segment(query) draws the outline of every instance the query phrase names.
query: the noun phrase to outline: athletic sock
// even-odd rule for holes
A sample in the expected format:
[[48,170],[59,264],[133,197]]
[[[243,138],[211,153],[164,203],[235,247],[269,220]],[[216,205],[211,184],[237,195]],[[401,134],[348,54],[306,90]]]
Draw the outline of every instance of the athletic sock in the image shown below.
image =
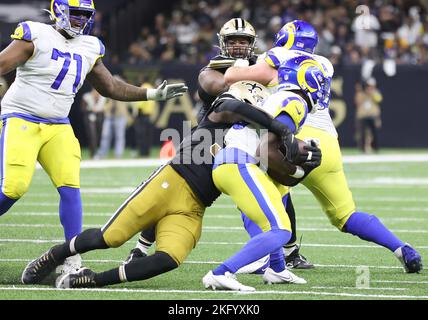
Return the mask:
[[345,225],[344,230],[346,232],[354,235],[364,240],[373,242],[377,244],[387,248],[393,252],[405,244],[398,238],[389,230],[382,223],[376,216],[367,213],[361,212],[354,212],[349,218]]

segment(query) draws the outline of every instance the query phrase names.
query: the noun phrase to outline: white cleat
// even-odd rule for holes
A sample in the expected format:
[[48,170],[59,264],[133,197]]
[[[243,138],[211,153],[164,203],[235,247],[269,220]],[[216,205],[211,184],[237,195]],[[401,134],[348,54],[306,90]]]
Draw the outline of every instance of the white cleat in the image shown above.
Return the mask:
[[272,268],[267,268],[263,276],[264,283],[271,284],[291,283],[296,284],[305,284],[308,282],[305,280],[297,276],[290,271],[286,269],[278,273],[271,269]]
[[253,262],[245,266],[244,266],[237,270],[236,274],[250,274],[254,273],[259,274],[264,274],[264,271],[268,268],[270,259],[270,255],[266,255],[260,259]]
[[73,274],[78,272],[82,267],[82,260],[80,254],[76,254],[76,255],[66,258],[63,264],[57,267],[55,271],[58,274]]
[[241,284],[236,278],[237,277],[229,272],[226,272],[225,275],[215,275],[210,271],[203,277],[202,282],[206,289],[211,288],[214,290],[232,290],[237,291],[252,292],[256,290],[255,288]]

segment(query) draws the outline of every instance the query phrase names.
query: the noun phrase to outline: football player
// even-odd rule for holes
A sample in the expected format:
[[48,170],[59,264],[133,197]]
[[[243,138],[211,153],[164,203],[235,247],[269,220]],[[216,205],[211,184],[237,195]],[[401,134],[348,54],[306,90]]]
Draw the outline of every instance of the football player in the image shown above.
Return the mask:
[[[0,215],[6,213],[29,189],[37,160],[50,177],[60,196],[59,213],[66,240],[70,240],[82,231],[82,207],[80,191],[80,167],[81,153],[79,143],[75,136],[68,117],[75,96],[87,78],[94,88],[104,96],[117,100],[132,101],[169,99],[183,94],[187,89],[183,84],[166,85],[166,81],[156,89],[147,90],[139,88],[113,78],[102,62],[105,51],[104,46],[98,38],[89,35],[96,11],[92,0],[52,0],[50,14],[56,24],[52,25],[28,21],[20,23],[12,36],[13,42],[0,53],[0,75],[6,74],[16,69],[16,78],[1,102],[0,130],[1,134],[0,183]],[[65,266],[67,272],[81,267],[80,255],[66,259]]]
[[[198,115],[198,123],[220,93],[225,92],[229,87],[224,78],[224,74],[228,68],[232,66],[238,59],[248,60],[249,65],[253,65],[257,61],[257,57],[254,53],[257,36],[254,27],[246,20],[239,18],[233,18],[225,23],[220,30],[217,36],[219,42],[220,54],[212,59],[208,65],[201,70],[198,79],[198,93],[200,98],[203,102],[203,106]],[[290,240],[291,247],[288,243],[287,248],[290,246],[289,254],[287,257],[287,263],[298,268],[309,268],[313,267],[299,252],[294,246],[296,239],[294,230],[296,225],[295,220],[295,211],[290,197],[284,197],[284,203],[289,216],[293,233]],[[142,231],[137,242],[136,247],[132,249],[126,261],[147,255],[149,249],[154,243],[155,232],[154,228]]]
[[[263,278],[265,283],[292,283],[303,284],[307,282],[290,272],[286,268],[282,247],[291,239],[291,225],[282,200],[288,195],[288,189],[274,182],[259,166],[257,151],[259,144],[259,137],[255,129],[245,122],[234,123],[225,136],[225,147],[216,154],[213,170],[213,181],[218,189],[232,198],[237,207],[245,213],[246,218],[251,220],[259,228],[260,232],[252,237],[242,249],[214,270],[207,273],[202,280],[205,288],[238,290],[227,280],[240,269],[246,265],[270,254],[270,266],[264,271]],[[228,94],[233,94],[238,90],[242,91],[241,98],[257,106],[257,101],[251,100],[255,93],[259,95],[259,100],[265,100],[262,107],[269,114],[288,126],[293,133],[298,132],[307,115],[324,96],[327,92],[321,93],[327,80],[326,75],[309,56],[304,60],[290,59],[288,66],[290,81],[296,84],[276,93],[269,97],[264,86],[252,81],[243,81],[237,82],[231,86],[227,94],[220,96],[219,100],[228,99]],[[320,164],[321,153],[315,148],[308,146],[308,150],[312,153],[312,166],[315,167]],[[303,90],[302,78],[316,89],[311,93]],[[256,289],[246,286],[245,291],[251,291]],[[295,159],[293,163],[298,163],[299,159]]]
[[[316,113],[309,115],[301,131],[297,137],[303,140],[310,139],[318,141],[323,155],[322,164],[309,174],[302,182],[312,193],[316,198],[332,224],[340,230],[359,237],[364,240],[376,243],[392,251],[403,265],[405,271],[409,273],[419,272],[422,268],[421,255],[408,244],[403,242],[384,226],[376,216],[357,210],[343,170],[342,157],[338,140],[338,136],[328,110],[329,97],[327,98]],[[289,83],[288,73],[278,74],[278,70],[281,66],[283,61],[287,60],[291,56],[310,55],[323,66],[331,79],[334,69],[328,59],[313,53],[317,44],[318,38],[316,30],[307,22],[297,20],[286,24],[276,35],[273,49],[269,50],[255,66],[229,68],[225,74],[225,78],[228,83],[232,83],[242,80],[255,80],[274,89],[279,84],[286,87]]]
[[155,226],[156,250],[154,254],[134,259],[106,272],[96,273],[86,268],[75,274],[69,273],[59,277],[56,284],[58,288],[99,287],[129,281],[144,280],[177,268],[181,264],[196,245],[200,237],[204,212],[220,194],[212,179],[213,150],[223,147],[224,133],[233,123],[243,120],[260,125],[280,137],[287,159],[308,158],[308,152],[299,152],[296,140],[286,125],[260,110],[238,99],[232,97],[213,104],[207,111],[196,128],[192,132],[191,136],[184,139],[175,157],[168,163],[157,170],[141,185],[130,196],[103,227],[99,229],[88,229],[64,243],[53,247],[38,258],[28,264],[22,275],[23,284],[36,284],[43,280],[61,261],[74,254],[87,252],[92,250],[119,247],[137,233]]

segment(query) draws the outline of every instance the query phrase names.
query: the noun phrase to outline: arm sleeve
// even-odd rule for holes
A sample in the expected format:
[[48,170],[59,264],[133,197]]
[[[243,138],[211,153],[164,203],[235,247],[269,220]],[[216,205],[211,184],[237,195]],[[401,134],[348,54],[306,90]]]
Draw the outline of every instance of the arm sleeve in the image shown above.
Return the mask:
[[219,112],[227,111],[235,113],[241,115],[245,120],[259,125],[280,136],[292,132],[288,126],[277,120],[272,118],[271,116],[264,112],[248,104],[238,100],[234,98],[223,95],[222,99],[218,100],[214,107],[214,112],[218,113]]

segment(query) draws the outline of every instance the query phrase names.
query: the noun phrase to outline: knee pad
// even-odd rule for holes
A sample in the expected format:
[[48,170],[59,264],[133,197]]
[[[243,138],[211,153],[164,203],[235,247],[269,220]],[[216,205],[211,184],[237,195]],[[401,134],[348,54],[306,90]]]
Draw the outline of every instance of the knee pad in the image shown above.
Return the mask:
[[9,198],[16,200],[20,199],[27,191],[29,187],[30,183],[30,182],[22,180],[23,179],[16,179],[11,183],[7,183],[4,188],[4,195],[8,197]]

